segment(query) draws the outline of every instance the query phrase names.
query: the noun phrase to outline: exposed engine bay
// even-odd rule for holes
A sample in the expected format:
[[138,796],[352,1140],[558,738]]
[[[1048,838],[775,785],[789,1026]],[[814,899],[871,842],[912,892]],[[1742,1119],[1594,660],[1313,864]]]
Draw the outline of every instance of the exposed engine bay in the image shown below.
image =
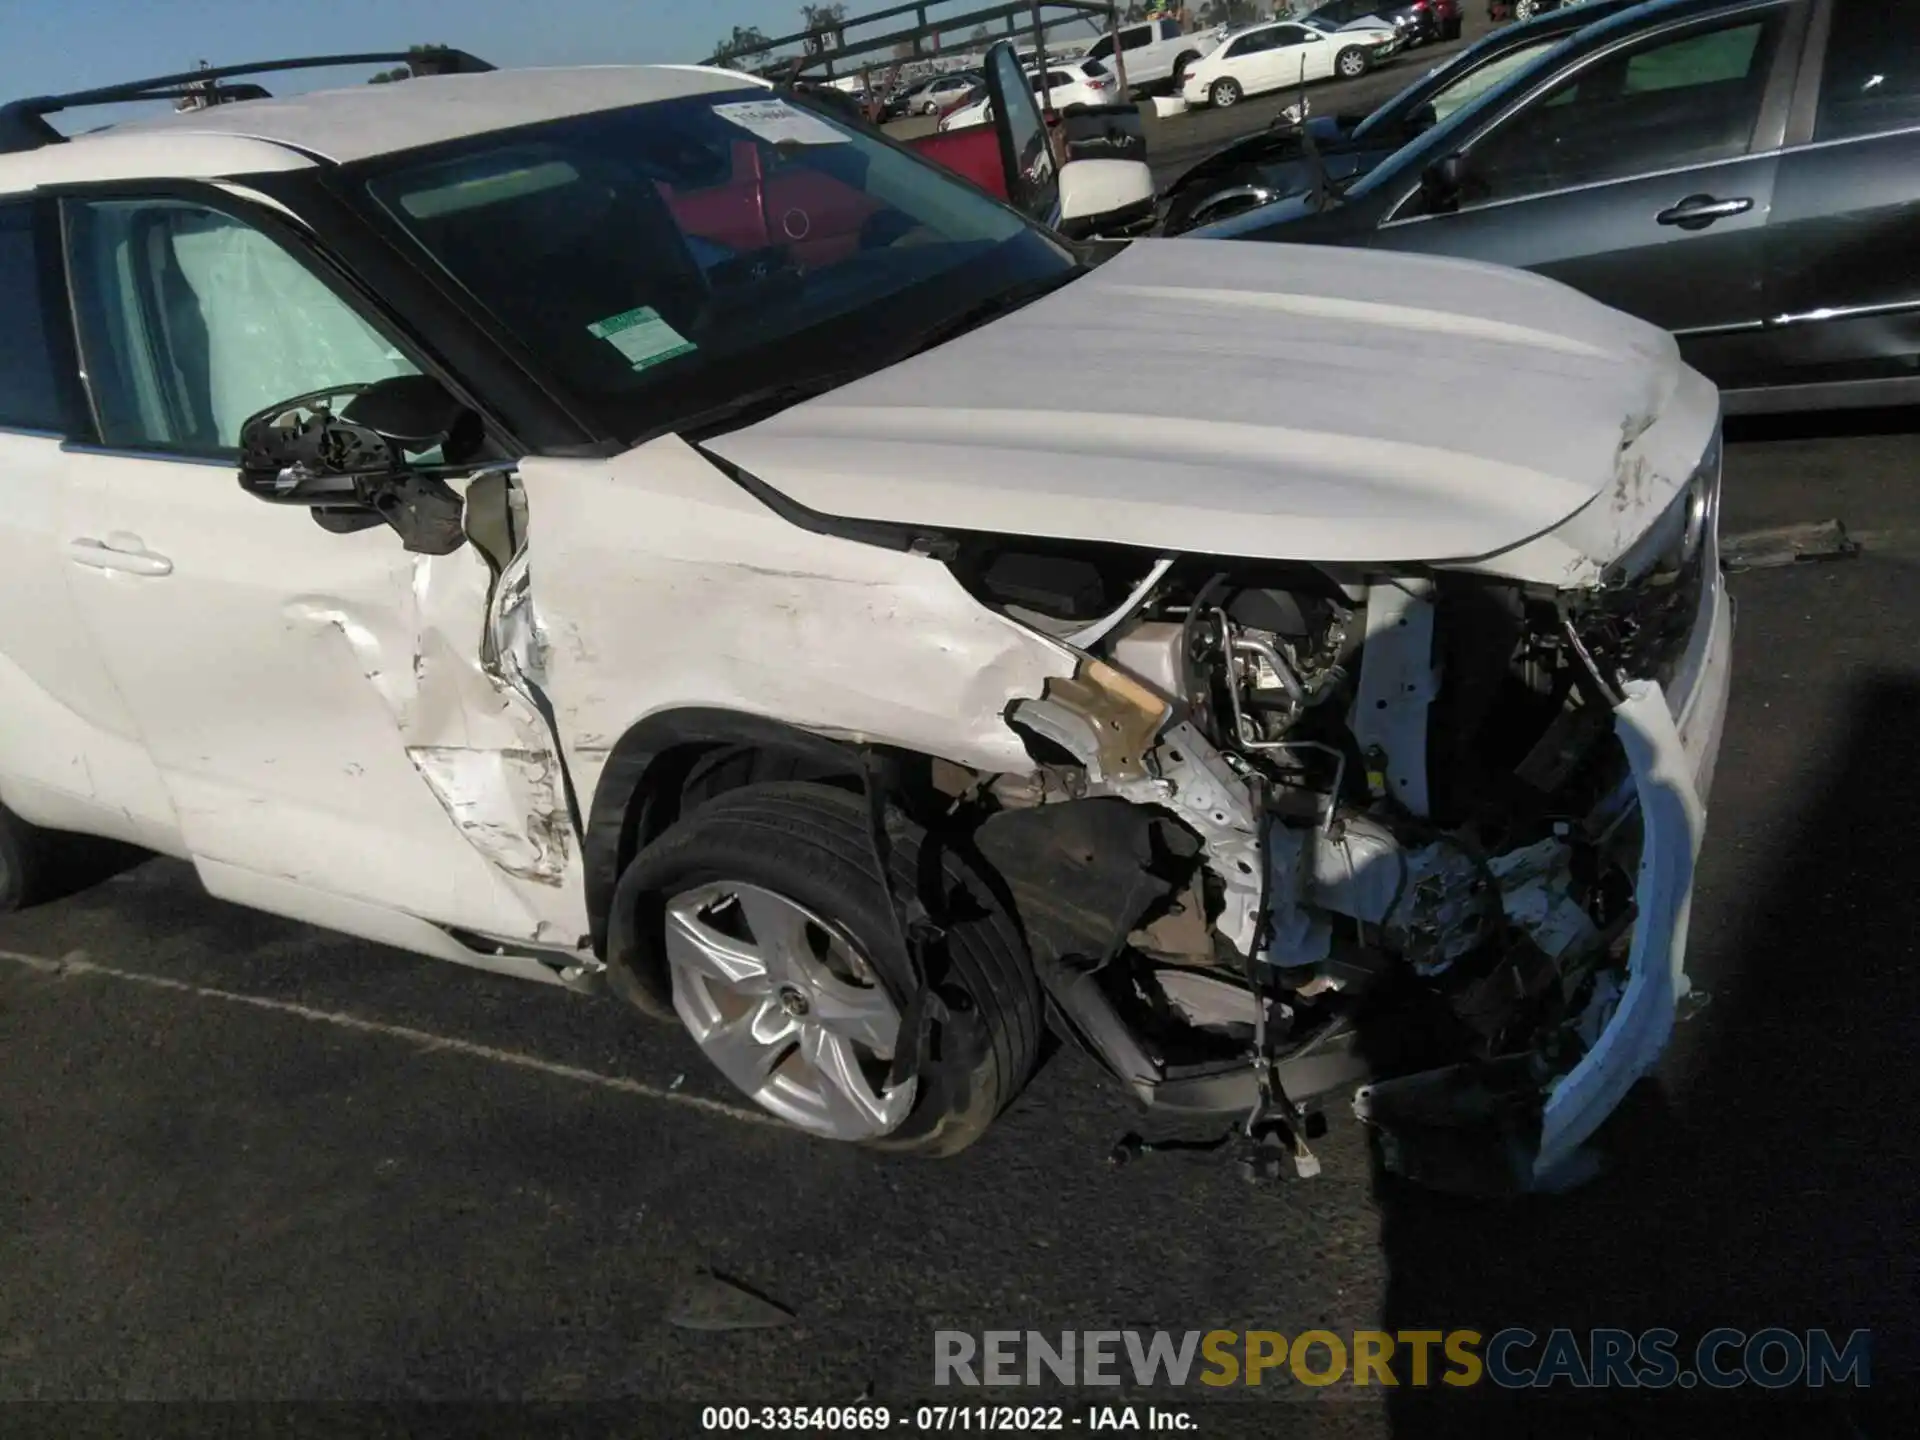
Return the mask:
[[1640,798],[1614,716],[1632,680],[1669,684],[1712,597],[1711,492],[1674,509],[1595,589],[1551,590],[1454,570],[1383,576],[1301,565],[1142,557],[1109,549],[1007,548],[961,555],[955,569],[978,597],[1089,656],[1076,674],[1008,712],[1040,766],[1036,775],[992,781],[979,843],[1018,894],[1038,969],[1061,1019],[1152,1109],[1281,1116],[1304,1174],[1313,1168],[1300,1123],[1316,1098],[1362,1082],[1355,1107],[1389,1139],[1389,1163],[1430,1183],[1470,1190],[1528,1188],[1546,1095],[1595,1045],[1626,987],[1643,845]]

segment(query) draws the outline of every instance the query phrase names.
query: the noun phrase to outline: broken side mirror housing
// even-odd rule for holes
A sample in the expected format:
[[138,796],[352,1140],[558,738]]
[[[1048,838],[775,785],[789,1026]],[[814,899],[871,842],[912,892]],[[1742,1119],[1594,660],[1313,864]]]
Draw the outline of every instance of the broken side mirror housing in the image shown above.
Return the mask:
[[1132,160],[1087,159],[1070,161],[1059,169],[1060,230],[1071,238],[1085,238],[1095,235],[1121,235],[1150,225],[1155,215],[1155,187],[1151,170],[1144,162]]
[[[409,375],[363,385],[347,385],[288,398],[251,415],[241,426],[239,482],[248,494],[270,503],[306,506],[324,528],[342,533],[384,522],[396,530],[409,552],[448,554],[464,543],[463,500],[438,475],[470,458],[484,434],[481,420],[429,376]],[[437,449],[451,465],[412,461]]]

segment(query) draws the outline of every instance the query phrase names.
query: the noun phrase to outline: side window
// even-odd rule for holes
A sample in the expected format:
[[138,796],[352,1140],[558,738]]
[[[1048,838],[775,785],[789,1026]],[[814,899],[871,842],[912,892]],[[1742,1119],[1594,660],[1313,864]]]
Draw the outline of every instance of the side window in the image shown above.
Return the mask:
[[1227,52],[1229,57],[1236,57],[1260,53],[1272,48],[1275,43],[1278,32],[1271,30],[1263,30],[1239,37]]
[[1558,42],[1558,36],[1521,47],[1480,67],[1434,94],[1431,102],[1434,122],[1438,123],[1530,62],[1543,51]]
[[1469,149],[1463,201],[1469,204],[1516,198],[1587,184],[1733,159],[1750,150],[1785,12],[1776,8],[1761,18],[1642,41],[1587,65],[1508,118]]
[[1137,26],[1121,31],[1121,45],[1123,51],[1143,48],[1153,43],[1154,31],[1152,26]]
[[226,215],[189,203],[160,200],[79,202],[70,209],[70,264],[78,299],[81,337],[104,445],[203,455],[232,453],[244,418],[278,400],[327,387],[417,373],[416,367],[303,264],[259,231]]
[[1920,126],[1920,10],[1885,0],[1836,0],[1821,87],[1814,139],[1841,139]]
[[46,328],[42,282],[43,268],[36,244],[33,204],[27,203],[0,204],[0,426],[60,432],[67,428],[56,351]]

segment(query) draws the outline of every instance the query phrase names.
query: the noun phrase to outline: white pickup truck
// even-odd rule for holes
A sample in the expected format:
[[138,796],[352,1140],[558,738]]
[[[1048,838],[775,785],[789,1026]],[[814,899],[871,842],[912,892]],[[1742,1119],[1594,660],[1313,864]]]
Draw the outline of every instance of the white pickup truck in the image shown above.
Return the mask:
[[[1125,68],[1124,80],[1130,92],[1150,89],[1172,81],[1177,89],[1186,69],[1218,43],[1218,33],[1184,33],[1178,20],[1162,18],[1122,27],[1118,32],[1121,57]],[[1101,36],[1086,52],[1088,58],[1098,60],[1113,70],[1114,35]]]

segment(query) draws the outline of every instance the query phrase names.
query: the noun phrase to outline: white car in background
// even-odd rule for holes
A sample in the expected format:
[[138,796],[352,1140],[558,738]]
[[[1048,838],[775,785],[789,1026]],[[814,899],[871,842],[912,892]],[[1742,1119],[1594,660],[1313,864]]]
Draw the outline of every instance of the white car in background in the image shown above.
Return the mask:
[[1187,70],[1182,94],[1189,106],[1231,107],[1247,96],[1309,82],[1333,78],[1354,79],[1399,48],[1399,38],[1391,27],[1325,31],[1294,20],[1251,27],[1233,34],[1224,43]]
[[1117,80],[1104,63],[1094,59],[1055,61],[1050,58],[1044,76],[1030,69],[1026,72],[1036,98],[1047,108],[1062,112],[1076,105],[1100,106],[1118,103],[1121,99]]
[[942,117],[938,128],[943,132],[962,129],[991,122],[993,118],[993,108],[990,94],[984,93],[975,99],[951,111]]
[[[1096,61],[1073,61],[1050,64],[1044,78],[1030,69],[1024,74],[1037,101],[1058,111],[1065,111],[1076,105],[1106,105],[1119,103],[1118,82]],[[983,94],[942,117],[939,128],[944,132],[992,122],[993,110],[990,94]]]
[[911,97],[909,105],[910,114],[930,115],[951,109],[971,100],[980,85],[979,77],[969,72],[942,76],[924,83]]

